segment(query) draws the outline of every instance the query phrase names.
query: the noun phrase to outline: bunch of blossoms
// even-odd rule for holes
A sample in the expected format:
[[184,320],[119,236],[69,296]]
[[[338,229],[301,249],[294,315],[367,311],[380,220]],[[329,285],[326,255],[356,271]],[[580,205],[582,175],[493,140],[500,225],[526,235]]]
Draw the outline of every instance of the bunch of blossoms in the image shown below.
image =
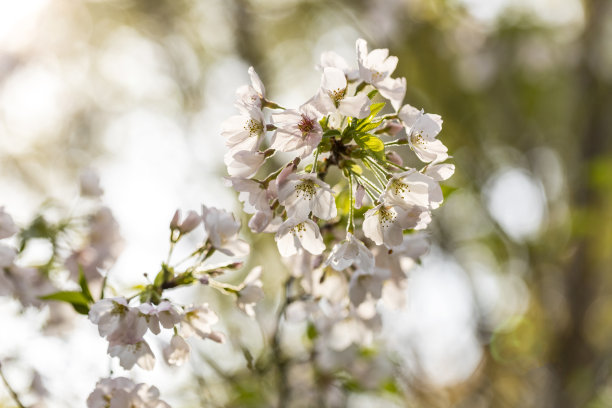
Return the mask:
[[[85,273],[90,283],[97,287],[101,285],[102,277],[101,270],[108,268],[114,263],[121,250],[121,239],[118,225],[110,209],[103,205],[100,199],[103,192],[99,184],[99,177],[91,170],[86,170],[81,174],[78,204],[69,210],[50,202],[46,203],[28,225],[21,229],[16,226],[10,215],[0,209],[1,227],[0,238],[12,238],[14,246],[0,245],[0,295],[15,297],[25,307],[33,306],[38,308],[49,307],[50,315],[47,324],[48,330],[68,322],[68,316],[56,302],[47,302],[44,296],[56,291],[61,287],[65,288],[77,285],[80,273]],[[22,255],[32,246],[40,245],[45,240],[51,248],[51,255],[44,263],[31,266],[23,266]]]
[[[222,134],[229,149],[225,157],[230,183],[239,193],[245,212],[253,214],[248,226],[254,231],[274,233],[279,252],[284,257],[292,257],[292,282],[298,281],[302,284],[287,291],[286,304],[295,303],[289,310],[296,316],[309,317],[321,334],[330,337],[327,342],[337,349],[343,349],[354,343],[368,342],[381,324],[376,305],[380,299],[390,306],[402,304],[406,278],[406,265],[421,256],[426,250],[423,234],[413,232],[424,230],[432,220],[432,211],[441,205],[444,198],[439,183],[454,174],[454,165],[444,162],[448,158],[447,149],[437,137],[442,128],[442,117],[402,103],[406,92],[406,79],[391,77],[399,61],[385,49],[368,50],[366,42],[360,38],[356,43],[357,65],[352,66],[334,52],[323,53],[318,69],[322,72],[320,86],[313,97],[295,109],[286,109],[267,99],[264,86],[252,67],[248,70],[252,84],[238,88],[236,105],[240,114],[228,119],[223,126]],[[267,175],[259,176],[263,163],[279,156],[289,160]],[[417,156],[411,161],[424,163],[420,169],[404,166],[403,160],[408,147]]]
[[[153,370],[156,358],[144,337],[147,332],[157,335],[164,329],[173,330],[173,335],[162,351],[163,357],[167,364],[173,366],[182,365],[189,357],[190,347],[186,339],[193,336],[218,342],[224,342],[224,335],[212,328],[220,319],[207,303],[184,306],[175,303],[165,296],[168,290],[195,284],[209,286],[235,298],[237,307],[253,318],[255,302],[263,297],[262,284],[260,279],[261,267],[253,268],[240,285],[232,285],[217,279],[227,271],[238,268],[243,264],[232,260],[212,266],[206,262],[216,251],[231,257],[243,257],[249,253],[248,244],[237,236],[241,225],[232,214],[217,208],[202,206],[202,212],[189,211],[184,218],[178,209],[170,222],[170,249],[166,260],[152,282],[130,297],[105,298],[103,287],[101,298],[94,302],[86,286],[82,286],[82,295],[92,304],[88,311],[89,320],[98,326],[99,335],[108,340],[108,354],[112,357],[118,357],[120,366],[128,370],[137,365],[146,370]],[[157,390],[151,391],[120,379],[102,379],[88,399],[88,408],[98,407],[101,401],[128,401],[130,407],[167,407],[166,403],[157,401]],[[173,264],[171,262],[174,249],[181,239],[201,225],[202,223],[208,237],[188,257]],[[142,392],[155,394],[150,403],[144,401]]]

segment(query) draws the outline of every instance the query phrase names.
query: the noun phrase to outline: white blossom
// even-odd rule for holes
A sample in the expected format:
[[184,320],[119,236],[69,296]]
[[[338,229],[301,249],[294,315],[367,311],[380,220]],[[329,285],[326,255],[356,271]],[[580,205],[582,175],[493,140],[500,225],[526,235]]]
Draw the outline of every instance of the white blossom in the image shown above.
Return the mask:
[[351,68],[343,57],[332,51],[326,51],[321,54],[320,60],[320,64],[317,65],[316,68],[321,71],[328,67],[336,68],[341,70],[345,75],[349,81],[355,81],[359,76],[359,70],[356,68]]
[[238,233],[240,229],[240,222],[236,221],[233,215],[229,212],[212,207],[207,207],[203,204],[202,209],[202,216],[205,229],[208,234],[208,239],[215,249],[229,256],[243,256],[249,253],[249,245],[244,241],[238,238]]
[[415,206],[408,208],[401,206],[388,204],[383,202],[377,206],[367,211],[365,217],[363,224],[363,229],[365,236],[374,241],[376,245],[385,245],[390,248],[394,247],[401,244],[403,240],[403,229],[422,229],[426,227],[431,220],[431,215],[427,208],[423,207]]
[[443,199],[442,191],[437,181],[426,175],[412,169],[395,175],[388,181],[384,194],[384,198],[389,202],[407,207],[418,206],[436,209],[442,203]]
[[390,78],[397,65],[399,59],[394,56],[389,56],[389,49],[375,49],[368,53],[366,40],[358,39],[356,43],[357,56],[360,78],[375,87],[383,97],[388,98],[396,111],[400,106],[404,98],[406,90],[406,83],[405,78]]
[[208,338],[217,342],[224,342],[223,334],[213,331],[211,326],[217,323],[219,319],[217,315],[208,307],[208,303],[196,306],[186,307],[180,324],[179,334],[183,337],[189,337],[193,335],[196,335],[204,339]]
[[247,70],[250,77],[251,83],[250,85],[245,85],[238,88],[236,94],[237,98],[236,105],[241,111],[247,111],[254,108],[261,109],[265,100],[265,88],[262,82],[252,66]]
[[2,244],[0,244],[0,269],[5,268],[7,268],[12,265],[17,254],[15,249],[6,245]]
[[368,116],[370,112],[370,101],[366,94],[360,93],[354,96],[346,96],[348,84],[346,77],[340,69],[332,67],[324,68],[321,83],[321,89],[315,97],[313,103],[319,111],[325,114],[338,112],[342,115],[359,118],[364,118]]
[[244,203],[244,211],[249,214],[253,214],[259,211],[263,211],[270,210],[270,206],[269,203],[271,194],[270,193],[263,183],[251,179],[235,177],[226,179],[231,186],[237,191],[239,192],[239,200]]
[[140,367],[146,370],[153,370],[155,363],[155,358],[147,342],[142,340],[132,343],[128,343],[121,341],[109,341],[108,354],[112,357],[118,357],[120,365],[125,369],[129,370],[136,364]]
[[239,151],[230,151],[224,155],[224,162],[227,167],[228,174],[233,177],[241,177],[246,178],[254,176],[265,161],[266,158],[268,157],[265,152],[245,150],[241,150]]
[[100,186],[100,178],[96,171],[92,169],[84,169],[80,175],[80,187],[81,195],[87,197],[98,197],[102,195],[104,191]]
[[333,268],[338,271],[341,271],[353,265],[359,266],[361,269],[370,270],[374,267],[374,257],[370,250],[359,240],[351,233],[347,233],[346,239],[340,243],[336,244],[332,250],[330,255],[325,264]]
[[410,147],[422,162],[441,162],[448,158],[447,149],[436,137],[442,129],[442,120],[439,115],[426,113],[409,105],[406,105],[399,111],[398,115],[406,128],[406,132],[408,136],[408,140]]
[[165,300],[156,305],[149,303],[143,303],[138,308],[140,313],[147,323],[149,330],[155,334],[160,334],[160,325],[167,329],[170,329],[180,322],[181,318],[178,308],[168,301]]
[[254,308],[256,303],[264,297],[264,294],[262,288],[263,284],[260,278],[262,271],[262,266],[257,266],[251,270],[245,279],[240,290],[237,294],[237,298],[236,300],[238,308],[250,317],[255,317],[255,312]]
[[159,391],[156,387],[147,385],[143,383],[136,384],[130,379],[123,377],[118,377],[113,379],[109,378],[101,379],[96,385],[95,390],[87,397],[87,408],[172,408],[167,403],[159,399]]
[[122,297],[108,298],[97,301],[91,308],[88,315],[90,320],[97,325],[100,336],[105,337],[111,342],[120,343],[135,343],[142,339],[147,330],[148,326],[147,322],[138,309],[129,306],[126,299]]
[[233,116],[227,119],[222,125],[222,135],[225,139],[226,144],[232,153],[240,151],[255,151],[258,147],[262,136],[265,130],[265,123],[263,113],[257,108],[252,107],[245,110],[239,115]]
[[311,154],[321,141],[322,135],[322,128],[318,121],[323,116],[311,101],[309,101],[296,110],[289,109],[272,115],[272,119],[276,128],[271,148],[285,152],[295,152],[296,155],[303,158]]
[[14,235],[19,231],[13,220],[11,216],[6,211],[5,213],[4,207],[0,207],[0,239],[8,238]]
[[336,217],[337,213],[333,192],[328,185],[316,177],[316,175],[307,173],[308,174],[290,174],[279,188],[279,202],[286,208],[288,216],[300,219],[307,218],[311,211],[314,216],[326,220]]
[[325,249],[325,245],[317,224],[309,219],[301,220],[293,218],[289,218],[280,226],[275,236],[279,252],[283,257],[294,255],[302,248],[314,255],[320,255]]
[[174,366],[180,366],[184,364],[187,360],[189,356],[190,351],[190,347],[188,343],[184,339],[184,338],[176,334],[172,338],[170,342],[163,350],[163,355],[165,360],[169,365]]
[[353,305],[357,307],[361,305],[369,297],[375,300],[381,299],[382,293],[383,283],[390,273],[384,269],[376,268],[367,269],[358,268],[351,276],[349,283],[349,297]]
[[448,163],[433,163],[426,167],[424,174],[437,181],[443,181],[448,179],[454,174],[455,170],[455,165]]

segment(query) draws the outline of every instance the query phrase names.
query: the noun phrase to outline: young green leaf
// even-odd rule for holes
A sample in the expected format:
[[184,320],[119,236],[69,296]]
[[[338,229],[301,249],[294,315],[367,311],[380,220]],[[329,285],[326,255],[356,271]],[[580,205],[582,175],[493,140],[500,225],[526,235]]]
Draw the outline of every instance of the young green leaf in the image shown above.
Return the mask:
[[39,297],[40,299],[45,300],[49,300],[62,301],[71,304],[76,311],[81,314],[87,315],[89,311],[89,301],[82,292],[74,291],[60,291],[51,294]]
[[83,269],[81,265],[79,265],[79,285],[81,288],[82,293],[84,296],[88,301],[88,302],[93,303],[94,301],[93,297],[88,286],[88,283],[85,276]]
[[354,138],[355,142],[365,151],[380,161],[385,161],[385,147],[383,141],[377,137],[371,134],[356,134]]

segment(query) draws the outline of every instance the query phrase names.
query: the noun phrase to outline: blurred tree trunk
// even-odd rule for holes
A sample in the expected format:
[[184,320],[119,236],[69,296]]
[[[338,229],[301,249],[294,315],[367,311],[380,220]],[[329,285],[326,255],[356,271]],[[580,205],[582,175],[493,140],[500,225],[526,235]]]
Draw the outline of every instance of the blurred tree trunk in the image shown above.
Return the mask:
[[609,0],[584,0],[585,26],[582,38],[581,57],[576,69],[577,88],[574,112],[579,119],[575,121],[574,134],[578,137],[574,165],[569,167],[571,171],[570,188],[572,204],[580,217],[574,216],[573,222],[586,222],[591,225],[580,226],[578,235],[574,224],[573,256],[565,267],[565,295],[568,307],[569,321],[563,332],[559,335],[557,346],[552,357],[553,371],[557,384],[552,388],[554,407],[581,407],[586,405],[595,395],[602,382],[608,378],[601,378],[601,357],[585,337],[584,322],[589,308],[596,298],[601,287],[601,264],[592,250],[599,238],[597,218],[589,215],[598,213],[596,209],[601,203],[601,193],[590,180],[590,165],[610,147],[610,107],[612,103],[612,90],[595,72],[593,61],[600,49],[601,34],[608,14]]

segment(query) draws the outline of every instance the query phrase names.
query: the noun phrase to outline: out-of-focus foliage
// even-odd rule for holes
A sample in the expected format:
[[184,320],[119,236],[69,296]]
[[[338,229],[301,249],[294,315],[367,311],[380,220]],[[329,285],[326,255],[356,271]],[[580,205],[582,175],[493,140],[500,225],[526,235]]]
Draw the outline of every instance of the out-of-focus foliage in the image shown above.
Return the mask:
[[[310,71],[321,51],[331,48],[349,57],[356,37],[365,37],[374,48],[389,48],[401,61],[395,75],[408,78],[407,102],[444,117],[443,141],[455,155],[456,172],[434,226],[437,254],[453,264],[472,298],[466,322],[430,321],[429,325],[462,324],[459,336],[430,338],[423,342],[453,345],[459,355],[437,360],[435,354],[406,341],[410,363],[396,356],[396,374],[393,379],[376,377],[384,350],[360,350],[361,359],[332,375],[309,364],[316,356],[302,353],[300,361],[284,359],[292,353],[278,345],[271,355],[253,356],[245,346],[244,355],[250,366],[227,371],[211,356],[203,356],[209,368],[197,370],[201,406],[249,407],[268,406],[280,393],[295,406],[331,405],[370,406],[475,407],[612,407],[612,30],[612,2],[607,0],[533,1],[539,7],[509,7],[493,18],[482,20],[469,13],[476,1],[424,0],[323,1],[307,0],[156,1],[136,0],[78,2],[57,0],[43,6],[35,24],[4,40],[0,54],[0,201],[11,193],[37,203],[47,194],[62,197],[67,180],[92,161],[109,159],[129,143],[165,143],[180,138],[195,155],[189,175],[198,188],[206,189],[209,181],[199,179],[223,151],[217,127],[230,110],[235,86],[246,82],[246,66],[254,65],[276,100],[285,106],[304,97],[319,84]],[[285,270],[281,266],[263,273],[271,300]],[[254,264],[271,257],[274,249],[266,238],[253,243],[260,250]],[[468,363],[462,347],[470,336],[477,340],[477,356]],[[548,19],[556,7],[570,9],[570,19]],[[300,340],[307,351],[317,336],[310,330]],[[441,291],[456,280],[437,281]],[[435,308],[444,311],[446,298],[440,297]],[[294,89],[279,88],[286,83],[296,84]],[[391,325],[409,325],[404,321],[390,321]],[[261,321],[264,330],[273,324]],[[376,395],[383,400],[365,400]]]

